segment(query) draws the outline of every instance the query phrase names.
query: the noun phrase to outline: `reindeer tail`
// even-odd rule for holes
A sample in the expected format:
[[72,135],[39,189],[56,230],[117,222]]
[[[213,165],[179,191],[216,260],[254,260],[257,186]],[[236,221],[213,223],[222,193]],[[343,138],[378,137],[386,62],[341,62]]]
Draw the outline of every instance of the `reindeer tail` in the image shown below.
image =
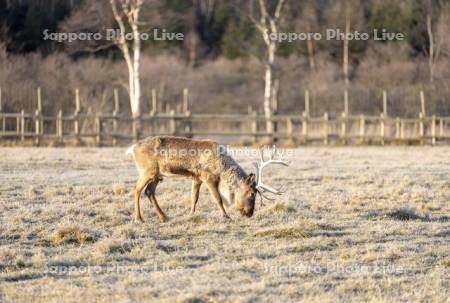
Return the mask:
[[128,148],[125,154],[128,155],[134,155],[134,151],[135,147],[136,144],[134,144]]

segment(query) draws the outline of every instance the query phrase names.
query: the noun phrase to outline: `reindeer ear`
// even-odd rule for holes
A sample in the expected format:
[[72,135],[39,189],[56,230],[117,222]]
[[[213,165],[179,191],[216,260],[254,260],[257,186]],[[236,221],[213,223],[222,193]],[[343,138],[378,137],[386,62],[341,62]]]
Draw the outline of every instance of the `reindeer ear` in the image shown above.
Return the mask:
[[255,183],[256,183],[256,177],[254,173],[250,173],[246,179],[246,183],[249,185],[251,185]]

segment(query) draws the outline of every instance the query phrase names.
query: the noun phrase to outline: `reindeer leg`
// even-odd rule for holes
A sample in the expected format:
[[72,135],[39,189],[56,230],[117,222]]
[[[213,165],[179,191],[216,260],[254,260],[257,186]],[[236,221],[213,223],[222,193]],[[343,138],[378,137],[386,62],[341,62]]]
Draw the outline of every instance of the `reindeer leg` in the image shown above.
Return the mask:
[[202,182],[200,179],[196,178],[194,178],[192,184],[191,203],[191,208],[190,215],[193,215],[195,211],[197,202],[199,197],[199,192]]
[[134,220],[136,223],[143,222],[140,209],[140,196],[142,191],[146,186],[148,183],[152,182],[155,177],[156,177],[155,173],[152,172],[154,171],[145,171],[141,176],[137,182],[134,189],[135,211],[134,216]]
[[221,211],[223,216],[224,217],[228,219],[230,219],[230,218],[227,214],[223,206],[223,202],[221,198],[220,194],[218,190],[218,182],[216,182],[210,179],[209,178],[206,182],[206,183],[211,194],[214,200]]
[[145,193],[151,203],[152,203],[156,210],[158,216],[162,222],[166,222],[167,221],[167,217],[161,209],[155,197],[155,194],[156,188],[159,182],[159,179],[157,179],[151,183],[148,184],[146,188]]

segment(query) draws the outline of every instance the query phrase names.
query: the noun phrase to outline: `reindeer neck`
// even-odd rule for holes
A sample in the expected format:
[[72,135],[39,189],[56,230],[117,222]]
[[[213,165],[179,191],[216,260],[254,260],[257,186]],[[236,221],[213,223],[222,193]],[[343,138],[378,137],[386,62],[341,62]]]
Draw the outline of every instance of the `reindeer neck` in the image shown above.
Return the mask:
[[245,181],[248,175],[243,169],[232,157],[226,154],[220,156],[221,158],[221,163],[222,167],[220,175],[220,179],[230,186],[236,186]]

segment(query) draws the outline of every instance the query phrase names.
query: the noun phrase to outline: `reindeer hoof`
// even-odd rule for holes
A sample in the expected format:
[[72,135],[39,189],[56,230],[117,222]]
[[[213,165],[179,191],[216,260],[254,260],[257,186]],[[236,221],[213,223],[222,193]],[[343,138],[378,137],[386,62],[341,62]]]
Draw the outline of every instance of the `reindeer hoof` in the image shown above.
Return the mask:
[[163,221],[163,223],[168,221],[168,219],[165,215],[164,217],[159,217],[161,221],[162,223]]
[[138,217],[140,218],[134,218],[134,223],[139,224],[144,222],[142,218]]

